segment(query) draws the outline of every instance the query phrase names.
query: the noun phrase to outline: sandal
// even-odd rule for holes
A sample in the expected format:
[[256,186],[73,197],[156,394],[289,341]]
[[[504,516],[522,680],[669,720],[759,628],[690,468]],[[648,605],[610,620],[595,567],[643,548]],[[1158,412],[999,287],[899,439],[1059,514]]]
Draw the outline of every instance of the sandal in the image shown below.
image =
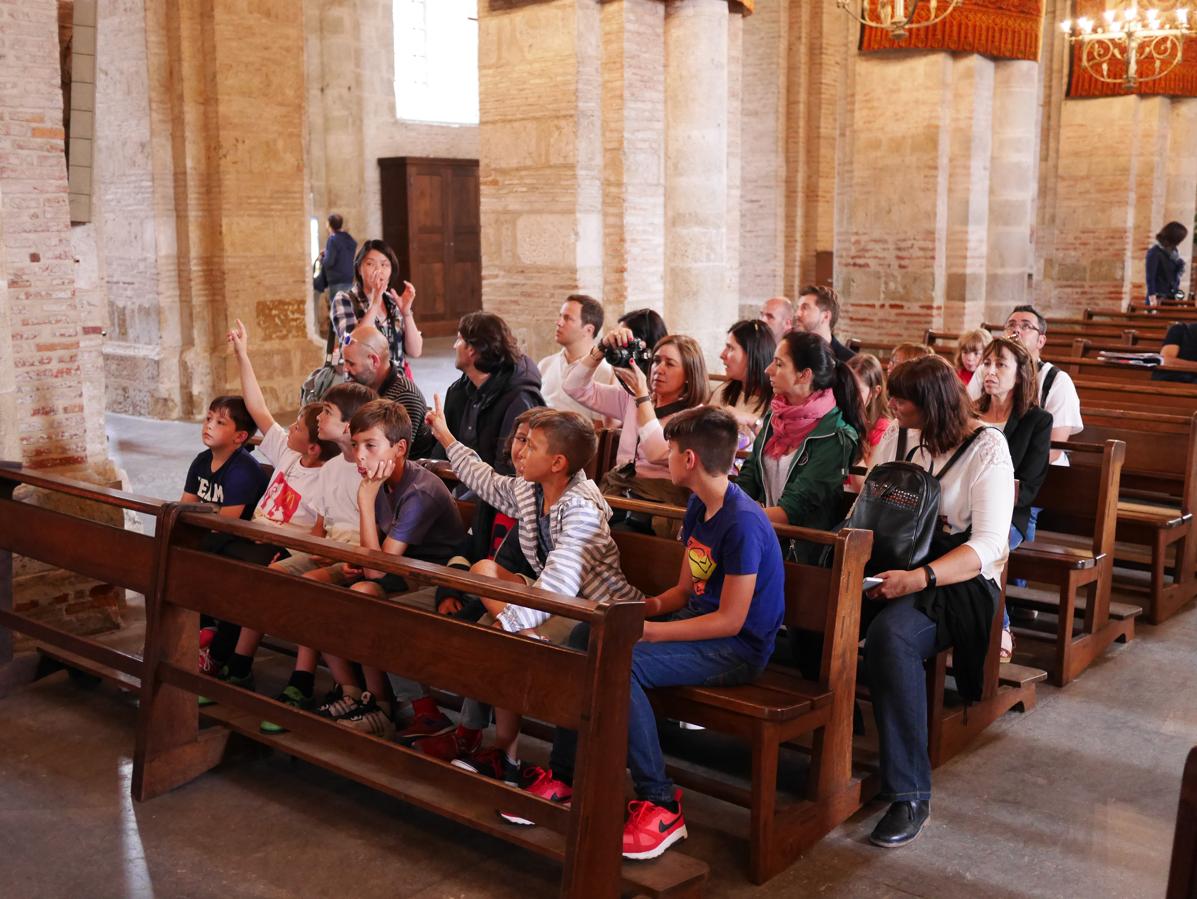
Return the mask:
[[1001,638],[1001,644],[999,654],[999,661],[1003,664],[1012,662],[1014,643],[1013,635],[1010,630],[1004,629]]

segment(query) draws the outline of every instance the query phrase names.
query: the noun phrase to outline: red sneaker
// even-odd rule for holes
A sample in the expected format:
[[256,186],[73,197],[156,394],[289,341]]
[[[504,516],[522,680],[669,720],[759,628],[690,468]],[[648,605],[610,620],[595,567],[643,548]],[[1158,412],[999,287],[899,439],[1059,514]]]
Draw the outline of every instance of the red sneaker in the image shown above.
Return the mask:
[[[572,787],[553,776],[551,769],[546,769],[538,767],[531,767],[524,772],[529,781],[525,790],[539,797],[569,807],[572,797]],[[534,826],[535,822],[500,810],[499,816],[509,823],[524,826]]]
[[481,731],[472,731],[464,734],[459,727],[455,731],[418,739],[411,746],[421,753],[448,762],[475,753],[480,749],[483,735]]
[[457,767],[495,779],[514,787],[520,786],[521,770],[518,762],[513,763],[507,760],[506,753],[497,747],[492,746],[453,760],[452,764]]
[[221,666],[212,659],[209,648],[216,633],[216,627],[206,627],[199,630],[199,654],[198,669],[200,673],[215,676]]
[[645,860],[660,857],[671,845],[688,837],[681,806],[681,790],[675,790],[675,800],[678,804],[678,811],[674,813],[663,807],[647,801],[632,801],[629,805],[629,815],[624,829],[622,850],[623,858],[635,860]]
[[396,741],[403,745],[411,746],[418,740],[428,737],[437,736],[451,732],[455,727],[452,721],[443,715],[437,716],[426,716],[417,714],[410,724],[399,732],[395,737]]

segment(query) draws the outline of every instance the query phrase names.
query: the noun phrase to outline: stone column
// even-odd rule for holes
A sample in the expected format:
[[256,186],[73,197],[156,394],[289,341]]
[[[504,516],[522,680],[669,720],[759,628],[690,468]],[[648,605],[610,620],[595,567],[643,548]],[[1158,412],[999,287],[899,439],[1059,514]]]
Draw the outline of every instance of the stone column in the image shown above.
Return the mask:
[[739,296],[729,291],[727,274],[729,230],[727,214],[729,192],[728,131],[740,123],[731,121],[728,10],[727,0],[668,0],[665,21],[666,73],[666,218],[665,318],[671,329],[695,337],[707,353],[709,362],[716,358],[726,329],[738,315]]
[[658,0],[614,0],[601,6],[602,34],[603,250],[603,299],[610,325],[623,312],[642,307],[664,309],[665,221],[665,119],[664,4]]
[[603,284],[602,140],[600,114],[602,98],[600,6],[592,0],[554,0],[535,4],[479,4],[480,149],[483,307],[504,316],[534,359],[555,349],[550,325],[563,298],[573,291],[601,295]]

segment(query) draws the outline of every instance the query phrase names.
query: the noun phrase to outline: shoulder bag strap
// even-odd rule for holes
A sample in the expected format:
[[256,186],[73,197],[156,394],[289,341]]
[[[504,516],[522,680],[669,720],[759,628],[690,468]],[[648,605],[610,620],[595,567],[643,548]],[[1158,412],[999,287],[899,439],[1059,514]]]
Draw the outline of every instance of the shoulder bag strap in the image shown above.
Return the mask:
[[962,456],[983,431],[989,429],[988,427],[982,427],[977,429],[962,442],[941,470],[937,473],[934,472],[930,464],[927,472],[940,481],[943,477]]

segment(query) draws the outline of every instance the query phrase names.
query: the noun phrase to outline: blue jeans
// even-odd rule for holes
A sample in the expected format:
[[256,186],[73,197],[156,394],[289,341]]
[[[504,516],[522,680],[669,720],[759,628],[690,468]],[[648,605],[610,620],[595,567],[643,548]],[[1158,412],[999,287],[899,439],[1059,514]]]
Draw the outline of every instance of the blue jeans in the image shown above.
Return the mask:
[[[1035,538],[1037,519],[1043,507],[1036,507],[1032,506],[1029,511],[1027,530],[1025,536],[1013,524],[1010,529],[1009,549],[1013,551],[1024,542],[1032,542]],[[1010,630],[1010,619],[1008,610],[1004,608],[1003,615],[1003,630]],[[1008,581],[1011,585],[1021,587],[1026,585],[1025,579],[1015,578]]]
[[946,647],[937,640],[935,622],[914,607],[914,595],[888,602],[870,623],[866,632],[864,662],[879,738],[881,781],[881,798],[889,801],[930,799],[931,771],[928,753],[928,734],[926,680],[923,661]]
[[[657,730],[657,722],[646,691],[658,687],[690,685],[723,686],[746,683],[756,678],[763,666],[750,657],[750,652],[736,636],[702,641],[639,643],[633,649],[630,684],[628,753],[627,760],[638,798],[658,804],[673,802],[674,785],[667,775]],[[567,781],[572,779],[577,739],[575,731],[557,728],[549,764],[557,777]],[[589,639],[589,625],[578,624],[567,642],[571,647],[585,649]],[[681,611],[670,619],[693,617],[693,612]]]

